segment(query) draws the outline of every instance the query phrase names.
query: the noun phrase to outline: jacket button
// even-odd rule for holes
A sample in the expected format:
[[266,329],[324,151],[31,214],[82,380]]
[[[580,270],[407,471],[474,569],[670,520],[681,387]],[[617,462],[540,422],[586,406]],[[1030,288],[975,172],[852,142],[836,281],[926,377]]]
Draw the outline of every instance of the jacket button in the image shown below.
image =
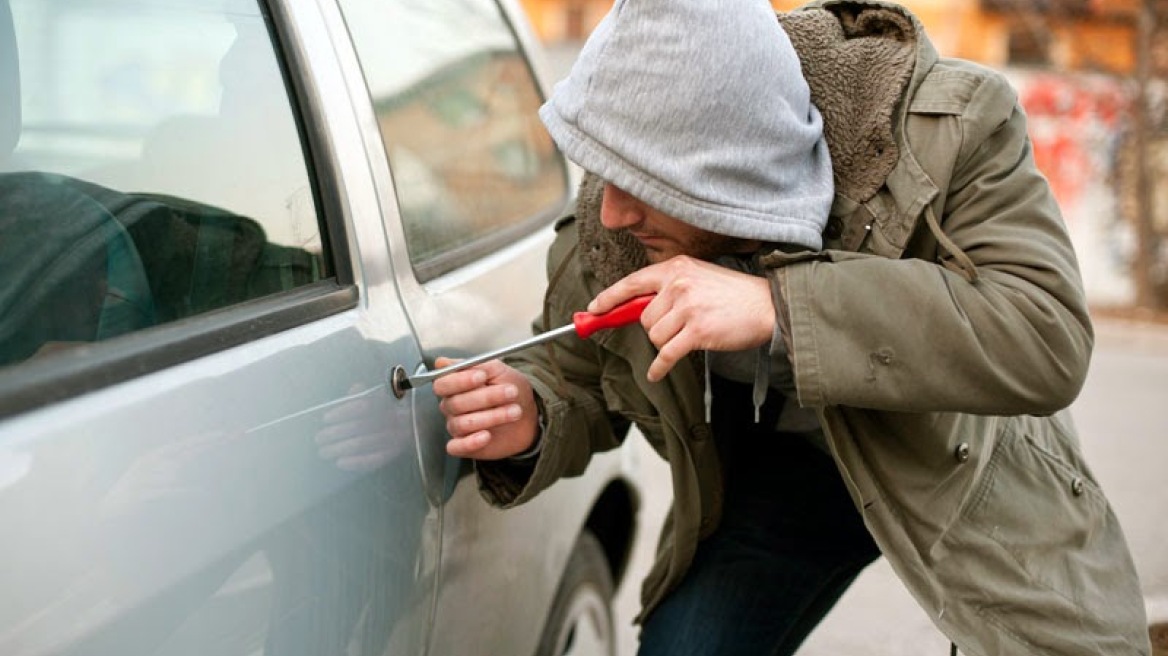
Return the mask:
[[970,454],[970,446],[966,443],[960,443],[954,451],[954,457],[959,463],[963,463],[969,460]]
[[1082,478],[1077,477],[1072,480],[1071,485],[1071,489],[1072,493],[1076,496],[1082,496],[1084,489],[1084,482]]

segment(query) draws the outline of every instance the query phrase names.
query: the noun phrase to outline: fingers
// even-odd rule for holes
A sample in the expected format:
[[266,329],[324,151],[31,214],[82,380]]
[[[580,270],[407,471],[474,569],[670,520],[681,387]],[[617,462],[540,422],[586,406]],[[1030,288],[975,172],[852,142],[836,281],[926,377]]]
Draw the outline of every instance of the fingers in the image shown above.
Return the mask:
[[694,340],[688,337],[688,331],[682,331],[676,335],[659,348],[657,356],[651,364],[647,372],[646,377],[649,382],[657,382],[663,379],[679,361],[696,348]]
[[696,350],[740,351],[765,345],[773,337],[775,314],[770,282],[765,278],[686,256],[678,256],[637,270],[598,294],[587,309],[594,312],[604,312],[635,296],[650,293],[657,294],[641,314],[641,322],[650,340],[658,349],[658,355],[646,374],[648,381],[657,382],[689,353]]
[[[491,360],[463,370],[444,375],[434,380],[433,387],[435,394],[442,397],[446,397],[467,392],[485,385],[490,381],[497,379],[504,375],[510,369],[500,360]],[[454,364],[459,361],[448,358],[438,357],[435,363],[436,369]]]
[[[595,313],[606,312],[635,297],[652,293],[658,293],[677,275],[673,272],[689,265],[691,258],[684,256],[678,256],[667,261],[647,266],[618,281],[600,293],[588,304],[587,311]],[[651,302],[646,310],[653,306]]]
[[501,384],[485,385],[445,397],[440,403],[440,408],[445,415],[462,415],[514,403],[519,394],[519,389],[512,383],[499,383]]
[[492,407],[479,411],[460,414],[447,414],[447,430],[454,438],[468,436],[480,431],[487,431],[518,421],[522,415],[522,408],[517,404],[509,404],[502,406]]
[[479,459],[480,454],[484,453],[491,443],[492,434],[488,431],[480,431],[473,434],[460,438],[453,438],[447,442],[446,450],[448,454],[454,457]]
[[[434,382],[434,392],[441,397],[439,408],[447,418],[446,428],[451,438],[447,443],[447,451],[451,456],[487,460],[502,458],[518,453],[530,445],[537,432],[537,412],[531,386],[521,374],[500,361],[495,360],[444,376]],[[444,358],[435,363],[443,367]]]
[[[459,372],[452,373],[435,379],[433,383],[433,391],[439,396],[447,396],[454,394],[461,393],[482,385],[486,380],[486,374],[478,367],[473,367]],[[460,360],[444,357],[438,357],[435,361],[434,370],[438,370],[457,363]]]
[[519,389],[514,383],[499,381],[508,369],[499,361],[491,361],[464,371],[450,374],[435,381],[433,391],[442,398],[439,405],[440,410],[450,419],[448,429],[454,436],[463,436],[478,430],[514,421],[521,413],[521,408],[516,401],[519,396]]

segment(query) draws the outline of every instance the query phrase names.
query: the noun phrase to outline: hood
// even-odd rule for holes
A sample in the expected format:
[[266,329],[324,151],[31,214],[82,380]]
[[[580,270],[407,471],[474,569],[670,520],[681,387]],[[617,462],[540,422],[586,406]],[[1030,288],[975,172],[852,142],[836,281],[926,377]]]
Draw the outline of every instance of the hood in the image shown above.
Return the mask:
[[574,162],[666,214],[700,228],[723,235],[818,248],[833,196],[831,165],[819,111],[813,105],[794,50],[767,0],[712,2],[708,0],[618,0],[587,41],[568,77],[559,83],[539,114],[560,148]]
[[[873,197],[894,169],[904,146],[898,142],[898,129],[904,110],[902,98],[920,79],[936,58],[936,53],[927,40],[918,21],[908,11],[896,5],[874,2],[821,2],[777,17],[796,52],[814,104],[824,119],[823,135],[831,154],[835,193],[863,203]],[[603,183],[594,172],[586,174],[579,190],[576,213],[584,263],[605,287],[647,263],[641,244],[623,231],[609,231],[598,223]]]

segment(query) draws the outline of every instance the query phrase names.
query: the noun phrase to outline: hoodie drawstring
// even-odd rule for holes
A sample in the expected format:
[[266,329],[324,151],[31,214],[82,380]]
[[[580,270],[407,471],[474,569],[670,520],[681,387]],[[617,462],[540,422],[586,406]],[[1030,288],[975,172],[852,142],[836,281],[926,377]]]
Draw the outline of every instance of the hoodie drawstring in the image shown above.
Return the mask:
[[754,424],[760,424],[761,408],[765,402],[770,382],[770,361],[768,345],[759,347],[759,356],[756,363],[752,394],[754,410]]
[[710,358],[709,351],[703,352],[704,372],[704,393],[703,398],[705,409],[705,420],[707,424],[712,424],[712,388],[711,379]]
[[[759,354],[756,360],[752,391],[752,401],[754,409],[754,423],[758,424],[761,420],[761,409],[766,400],[770,384],[770,375],[771,365],[768,347],[765,345],[759,348]],[[712,423],[712,392],[710,358],[710,352],[705,350],[703,359],[705,387],[703,397],[705,408],[705,419],[707,424]]]

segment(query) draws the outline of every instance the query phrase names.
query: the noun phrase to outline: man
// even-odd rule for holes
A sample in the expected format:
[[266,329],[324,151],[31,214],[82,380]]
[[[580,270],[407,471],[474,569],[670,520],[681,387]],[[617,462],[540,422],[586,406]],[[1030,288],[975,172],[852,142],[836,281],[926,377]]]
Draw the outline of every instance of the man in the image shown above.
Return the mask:
[[560,477],[582,473],[592,452],[616,447],[631,422],[671,464],[674,504],[661,536],[658,560],[643,583],[641,654],[791,654],[865,566],[882,553],[938,627],[966,654],[1149,654],[1139,585],[1121,529],[1081,456],[1067,408],[1083,384],[1093,339],[1074,254],[1048,185],[1034,167],[1017,98],[1001,76],[970,63],[939,58],[916,19],[901,7],[877,2],[814,4],[776,19],[765,0],[618,0],[540,114],[561,149],[587,171],[575,218],[560,223],[550,262],[543,329],[565,324],[581,306],[600,313],[636,295],[656,293],[641,318],[644,330],[622,329],[481,365],[435,381],[451,435],[449,453],[475,459],[483,495],[504,508],[525,502]]

